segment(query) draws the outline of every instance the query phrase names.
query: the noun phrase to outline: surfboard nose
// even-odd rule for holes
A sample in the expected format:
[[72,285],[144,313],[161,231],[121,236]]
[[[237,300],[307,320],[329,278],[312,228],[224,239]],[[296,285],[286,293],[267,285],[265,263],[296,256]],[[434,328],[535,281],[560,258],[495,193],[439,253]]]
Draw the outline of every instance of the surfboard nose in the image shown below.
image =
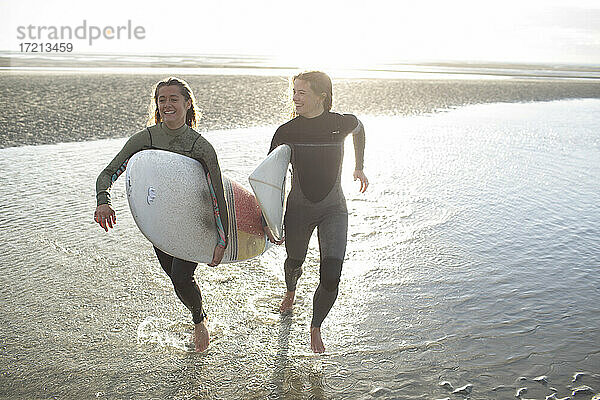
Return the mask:
[[283,224],[284,208],[286,193],[285,187],[286,177],[291,156],[291,148],[287,145],[283,144],[274,149],[261,163],[253,172],[249,177],[249,182],[259,204],[268,227],[271,231],[276,239],[280,240],[283,236]]

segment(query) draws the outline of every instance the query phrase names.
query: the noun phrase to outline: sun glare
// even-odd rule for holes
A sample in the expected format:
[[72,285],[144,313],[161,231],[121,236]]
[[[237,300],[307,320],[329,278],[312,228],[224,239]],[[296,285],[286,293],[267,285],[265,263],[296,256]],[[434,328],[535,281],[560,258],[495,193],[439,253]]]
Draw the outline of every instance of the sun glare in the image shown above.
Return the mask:
[[[106,0],[106,6],[98,10],[72,0],[57,0],[52,6],[35,3],[36,15],[31,15],[34,0],[13,1],[0,16],[0,25],[6,34],[0,36],[0,50],[16,51],[18,47],[18,27],[32,25],[77,27],[85,22],[89,26],[107,27],[105,34],[112,40],[72,41],[77,53],[132,54],[199,54],[270,55],[278,65],[331,70],[375,68],[386,63],[400,62],[505,60],[514,62],[529,61],[586,60],[589,64],[597,60],[600,30],[594,22],[600,6],[592,0],[509,0],[494,3],[471,0],[442,1],[434,0],[392,2],[381,0],[362,1],[354,0],[339,1],[307,0],[300,6],[290,3],[271,0],[204,2],[189,3],[183,23],[177,24],[176,36],[170,28],[171,23],[141,9],[133,2]],[[144,40],[115,40],[113,28],[129,23],[144,29]],[[163,5],[157,0],[147,0],[147,10],[158,9]]]

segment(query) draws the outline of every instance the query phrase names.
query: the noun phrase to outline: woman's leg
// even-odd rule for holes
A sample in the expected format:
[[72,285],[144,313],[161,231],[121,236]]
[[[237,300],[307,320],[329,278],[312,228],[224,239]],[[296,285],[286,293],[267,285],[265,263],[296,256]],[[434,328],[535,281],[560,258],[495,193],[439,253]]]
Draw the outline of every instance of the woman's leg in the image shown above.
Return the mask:
[[280,306],[280,311],[283,312],[290,310],[293,305],[297,282],[302,273],[302,266],[307,252],[309,241],[315,227],[302,216],[307,217],[299,210],[294,210],[290,207],[287,211],[285,217],[285,233],[286,237],[285,242],[287,257],[284,264],[285,279],[287,292]]
[[206,315],[202,307],[202,299],[199,287],[194,279],[194,271],[198,264],[180,259],[171,256],[154,247],[157,256],[162,267],[171,279],[177,295],[180,300],[190,311],[195,325],[193,337],[196,351],[203,351],[207,349],[210,340],[208,331],[204,323]]
[[200,323],[206,316],[202,306],[202,299],[200,290],[194,278],[194,272],[198,264],[170,256],[159,249],[154,247],[156,254],[162,267],[171,279],[176,293],[181,302],[189,309],[192,314],[192,319],[195,324]]
[[192,314],[193,323],[197,324],[203,321],[206,316],[202,306],[202,298],[200,290],[194,278],[194,272],[198,264],[176,258],[173,258],[171,278],[177,295],[184,305],[189,309]]
[[320,268],[320,282],[313,298],[313,317],[311,323],[311,347],[314,352],[321,353],[325,351],[320,331],[321,324],[331,309],[337,297],[343,261],[345,253],[347,238],[347,228],[348,216],[345,212],[327,217],[318,227],[318,233],[321,259]]
[[156,247],[154,247],[154,250],[161,266],[170,278],[171,276],[171,272],[173,257],[165,253]]

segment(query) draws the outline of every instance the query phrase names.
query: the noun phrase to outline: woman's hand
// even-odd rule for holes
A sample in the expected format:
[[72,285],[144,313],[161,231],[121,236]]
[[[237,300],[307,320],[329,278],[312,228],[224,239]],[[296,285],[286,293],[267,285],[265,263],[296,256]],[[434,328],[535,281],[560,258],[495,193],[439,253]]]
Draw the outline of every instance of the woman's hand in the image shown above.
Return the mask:
[[226,248],[218,245],[214,249],[212,262],[208,264],[209,266],[214,267],[218,265],[222,260]]
[[360,180],[361,184],[361,186],[359,190],[363,194],[367,189],[369,185],[368,179],[362,170],[355,170],[353,176],[354,176],[354,180],[355,182],[358,178]]
[[273,235],[271,231],[268,227],[269,226],[264,225],[263,228],[263,230],[265,234],[270,242],[277,245],[281,245],[285,240],[285,237],[282,237],[281,240],[276,240]]
[[116,216],[115,212],[110,205],[106,204],[102,204],[97,206],[94,215],[94,219],[107,233],[109,228],[113,228],[113,225],[116,225]]

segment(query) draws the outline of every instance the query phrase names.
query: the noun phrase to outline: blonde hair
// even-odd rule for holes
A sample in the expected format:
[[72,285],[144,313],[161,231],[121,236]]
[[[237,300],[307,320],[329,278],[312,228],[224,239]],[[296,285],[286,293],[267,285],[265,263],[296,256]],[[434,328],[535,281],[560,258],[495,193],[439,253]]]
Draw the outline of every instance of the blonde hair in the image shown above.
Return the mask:
[[158,102],[158,93],[160,88],[166,86],[177,86],[180,88],[180,92],[186,101],[191,100],[191,107],[187,111],[185,124],[194,130],[197,126],[198,122],[201,117],[201,113],[197,106],[197,104],[193,93],[188,83],[181,79],[174,77],[169,77],[157,83],[153,92],[153,98],[150,103],[148,125],[158,124],[163,121],[159,113]]
[[[325,94],[323,105],[325,111],[330,111],[332,107],[332,82],[330,78],[326,73],[319,71],[310,71],[306,72],[302,72],[292,77],[289,83],[290,85],[290,96],[293,96],[293,88],[294,82],[298,79],[308,82],[314,93],[319,94]],[[290,98],[291,116],[294,119],[297,115],[292,98]]]

